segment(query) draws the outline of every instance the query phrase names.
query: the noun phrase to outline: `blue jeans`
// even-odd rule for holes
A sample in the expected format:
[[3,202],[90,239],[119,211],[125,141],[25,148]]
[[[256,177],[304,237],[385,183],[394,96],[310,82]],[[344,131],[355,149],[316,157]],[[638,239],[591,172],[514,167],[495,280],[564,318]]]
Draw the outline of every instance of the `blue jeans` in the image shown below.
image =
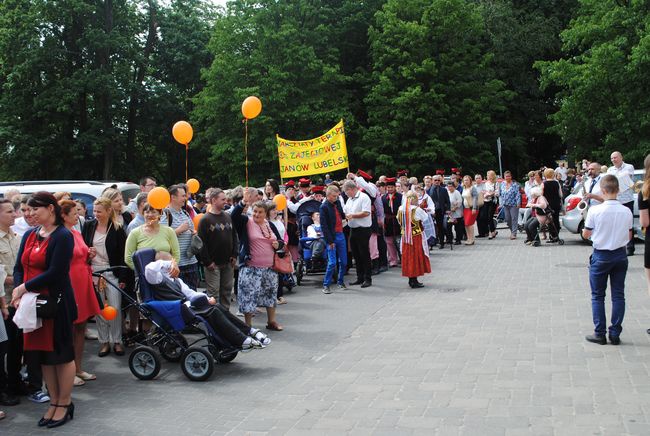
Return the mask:
[[327,268],[323,284],[325,286],[329,286],[332,282],[334,271],[338,260],[339,267],[338,274],[338,283],[343,285],[345,272],[347,265],[347,248],[345,234],[336,232],[335,237],[335,245],[333,249],[328,243],[326,248],[328,261]]
[[608,276],[610,280],[612,307],[611,325],[609,329],[610,336],[617,337],[621,335],[625,308],[624,284],[628,265],[625,246],[614,251],[594,249],[590,259],[590,267],[589,278],[592,296],[592,312],[596,336],[605,336],[606,332],[605,298]]

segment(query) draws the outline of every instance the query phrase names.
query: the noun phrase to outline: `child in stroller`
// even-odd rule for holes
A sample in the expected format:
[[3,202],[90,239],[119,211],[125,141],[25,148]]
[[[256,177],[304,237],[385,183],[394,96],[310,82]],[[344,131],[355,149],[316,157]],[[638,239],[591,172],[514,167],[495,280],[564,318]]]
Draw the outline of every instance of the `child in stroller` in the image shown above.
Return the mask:
[[307,237],[313,240],[307,242],[306,246],[310,248],[312,252],[312,256],[316,258],[322,257],[325,250],[325,243],[324,241],[320,223],[320,213],[316,211],[311,214],[311,218],[313,223],[307,227]]
[[219,333],[232,347],[240,347],[244,351],[256,348],[263,348],[272,341],[261,331],[248,326],[217,303],[216,299],[191,289],[178,277],[179,269],[170,253],[158,252],[154,261],[145,266],[145,279],[152,286],[155,300],[160,301],[171,301],[180,300],[184,303],[181,307],[181,315],[187,323],[198,314],[209,323],[213,330]]

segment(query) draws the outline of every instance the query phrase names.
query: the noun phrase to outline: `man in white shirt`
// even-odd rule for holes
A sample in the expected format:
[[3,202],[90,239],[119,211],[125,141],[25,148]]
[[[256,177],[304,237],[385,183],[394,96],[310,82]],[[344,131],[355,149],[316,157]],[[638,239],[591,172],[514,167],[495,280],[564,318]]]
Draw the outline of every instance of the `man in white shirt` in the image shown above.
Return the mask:
[[[151,176],[146,176],[141,178],[139,184],[140,188],[140,192],[143,193],[148,194],[151,190],[157,186],[156,179]],[[138,207],[136,201],[136,196],[129,201],[127,206],[127,210],[135,217],[138,212]]]
[[585,183],[585,193],[583,194],[583,198],[587,203],[589,207],[597,205],[603,202],[603,198],[600,185],[601,175],[601,165],[596,162],[590,162],[587,172],[588,177]]
[[609,340],[612,345],[620,345],[620,337],[625,309],[624,285],[628,264],[626,253],[626,246],[632,235],[633,216],[629,209],[622,205],[616,200],[618,192],[618,179],[614,176],[609,174],[602,177],[600,184],[604,203],[589,208],[582,237],[593,240],[593,252],[590,258],[589,276],[592,298],[592,314],[595,327],[594,334],[586,336],[587,341],[603,345],[607,343],[606,335],[607,331],[604,299],[606,291],[608,278],[611,284],[611,296],[612,304],[611,325],[609,329]]
[[[634,166],[623,161],[623,157],[621,153],[615,150],[611,155],[612,166],[608,168],[607,173],[616,176],[619,182],[619,193],[617,199],[622,205],[629,208],[631,212],[633,212],[634,204],[634,191],[633,187],[634,183]],[[630,256],[634,254],[635,249],[634,245],[634,241],[632,238],[627,245],[627,255]]]
[[348,179],[343,186],[343,190],[348,198],[344,208],[345,217],[350,228],[350,244],[353,257],[355,262],[357,274],[357,280],[350,285],[361,285],[362,288],[368,287],[372,285],[371,272],[371,262],[369,248],[372,221],[371,214],[371,201],[369,196],[361,192],[354,181]]

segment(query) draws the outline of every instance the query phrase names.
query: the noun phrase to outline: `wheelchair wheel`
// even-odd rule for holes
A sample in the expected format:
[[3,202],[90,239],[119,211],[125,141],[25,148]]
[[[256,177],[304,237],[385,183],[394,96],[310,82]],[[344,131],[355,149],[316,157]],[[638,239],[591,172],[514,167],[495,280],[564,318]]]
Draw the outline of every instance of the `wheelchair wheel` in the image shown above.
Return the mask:
[[215,356],[216,361],[221,364],[229,363],[230,362],[234,360],[237,356],[238,352],[234,351],[218,351]]
[[181,360],[181,368],[186,377],[192,381],[204,381],[210,377],[214,368],[214,362],[210,353],[206,350],[200,347],[189,347],[183,354]]
[[159,350],[162,357],[166,360],[170,362],[176,362],[180,361],[183,352],[188,346],[187,340],[185,339],[183,335],[176,333],[172,335],[182,346],[182,348],[180,347],[170,339],[164,338],[159,345]]
[[134,376],[141,380],[151,380],[157,376],[161,368],[161,364],[160,359],[153,348],[146,346],[140,346],[132,351],[129,357],[129,368]]

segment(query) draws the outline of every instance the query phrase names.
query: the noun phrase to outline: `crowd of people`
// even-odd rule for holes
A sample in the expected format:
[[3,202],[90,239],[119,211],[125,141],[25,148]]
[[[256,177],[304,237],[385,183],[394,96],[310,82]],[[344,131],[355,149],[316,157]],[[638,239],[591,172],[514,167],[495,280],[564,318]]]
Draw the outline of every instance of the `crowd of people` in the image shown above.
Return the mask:
[[[16,405],[21,394],[36,402],[51,402],[37,425],[50,428],[62,425],[74,417],[73,388],[98,378],[83,369],[84,340],[96,338],[100,343],[98,356],[123,355],[143,327],[136,309],[122,310],[122,295],[138,298],[132,255],[142,248],[153,248],[158,254],[150,272],[153,284],[171,283],[165,298],[191,299],[203,291],[198,287],[203,280],[208,304],[219,307],[213,322],[228,325],[232,341],[262,346],[271,341],[252,325],[259,310],[266,310],[266,330],[284,331],[276,307],[287,302],[283,290],[295,283],[285,264],[297,268],[307,243],[311,253],[325,264],[322,293],[342,292],[350,286],[373,287],[373,276],[398,267],[411,288],[425,287],[419,278],[431,272],[430,250],[451,245],[475,246],[477,239],[494,240],[498,235],[494,219],[498,208],[504,210],[508,239],[517,240],[519,229],[526,229],[526,243],[534,243],[548,230],[551,242],[559,237],[562,200],[579,182],[585,186],[585,200],[594,206],[611,198],[612,186],[606,194],[599,189],[604,167],[595,162],[583,162],[581,168],[568,169],[563,165],[531,172],[521,186],[507,170],[501,180],[492,169],[484,175],[463,175],[455,169],[449,177],[439,171],[420,180],[402,169],[394,176],[373,176],[370,171],[349,172],[343,180],[289,180],[282,187],[275,179],[268,179],[263,189],[239,186],[231,189],[212,188],[192,196],[186,184],[169,186],[170,204],[164,209],[157,209],[148,202],[148,194],[158,183],[152,176],[141,178],[140,193],[126,204],[119,189],[107,188],[93,204],[91,217],[85,204],[65,192],[24,195],[8,191],[0,202],[0,274],[5,286],[0,289],[0,305],[5,323],[0,323],[0,363],[0,397],[0,405]],[[616,175],[618,202],[629,208],[633,170],[616,151],[606,173]],[[55,316],[39,319],[33,327],[20,311],[37,292],[55,306]],[[650,189],[648,170],[640,204],[642,225],[649,225],[647,206]],[[100,314],[100,303],[117,308],[117,316],[109,321]],[[229,309],[234,300],[243,322],[233,319]],[[87,330],[88,321],[96,320],[97,338]],[[307,201],[317,204],[307,215],[300,213]],[[114,268],[99,279],[91,273]],[[354,269],[353,281],[346,285],[345,276]]]

